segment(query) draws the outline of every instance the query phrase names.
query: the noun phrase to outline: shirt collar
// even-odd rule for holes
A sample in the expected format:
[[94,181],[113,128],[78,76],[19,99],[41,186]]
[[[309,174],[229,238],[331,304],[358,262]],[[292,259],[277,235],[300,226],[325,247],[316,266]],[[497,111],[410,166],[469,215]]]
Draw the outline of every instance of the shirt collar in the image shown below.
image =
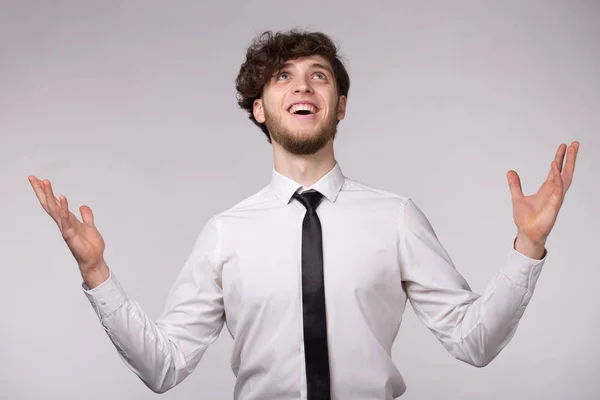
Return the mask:
[[300,189],[305,190],[313,189],[323,194],[329,201],[334,202],[343,185],[345,178],[337,160],[335,164],[330,171],[314,184],[309,187],[305,187],[291,179],[279,173],[273,167],[271,185],[277,196],[283,203],[288,204],[294,193]]

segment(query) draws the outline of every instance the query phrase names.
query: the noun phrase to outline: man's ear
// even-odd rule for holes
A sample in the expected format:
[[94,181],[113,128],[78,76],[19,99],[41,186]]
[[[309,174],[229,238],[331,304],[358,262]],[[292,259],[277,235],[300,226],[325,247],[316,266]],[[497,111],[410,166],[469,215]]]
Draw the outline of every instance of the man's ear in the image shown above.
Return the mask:
[[261,98],[254,100],[253,107],[253,114],[258,123],[264,123],[265,121],[264,110]]
[[347,99],[347,97],[342,95],[339,98],[337,113],[337,117],[338,121],[344,119],[346,111]]

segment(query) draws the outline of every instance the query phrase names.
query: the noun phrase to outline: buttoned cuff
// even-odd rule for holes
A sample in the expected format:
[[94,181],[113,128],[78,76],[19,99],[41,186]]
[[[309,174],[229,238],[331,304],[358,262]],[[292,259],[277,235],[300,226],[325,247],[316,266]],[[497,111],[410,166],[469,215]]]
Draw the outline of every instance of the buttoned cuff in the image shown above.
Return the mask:
[[509,279],[516,284],[523,287],[534,287],[541,272],[542,267],[545,262],[548,253],[545,251],[542,259],[539,260],[528,257],[512,248],[508,256],[506,267],[503,272],[507,277]]
[[82,289],[89,301],[101,320],[105,318],[125,303],[127,299],[127,297],[125,292],[116,278],[110,270],[108,279],[95,288],[91,289],[84,283],[82,283]]

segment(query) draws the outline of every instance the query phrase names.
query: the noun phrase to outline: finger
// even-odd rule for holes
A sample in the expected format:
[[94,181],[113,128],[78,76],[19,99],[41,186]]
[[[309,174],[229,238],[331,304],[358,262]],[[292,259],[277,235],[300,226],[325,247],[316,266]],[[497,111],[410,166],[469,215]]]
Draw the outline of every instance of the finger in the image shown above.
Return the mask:
[[92,210],[87,206],[84,205],[80,207],[80,213],[84,222],[85,223],[90,226],[94,226],[94,218]]
[[44,192],[44,202],[46,210],[47,210],[49,214],[50,212],[48,204],[49,198],[47,195],[46,197],[45,186],[42,180],[38,179],[38,181],[41,187],[43,188]]
[[39,189],[41,189],[40,180],[36,177],[32,175],[28,177],[28,181],[29,181],[32,187],[36,193],[37,194]]
[[519,175],[514,170],[510,170],[507,174],[507,178],[509,187],[513,201],[518,200],[523,197],[523,194]]
[[566,148],[567,150],[566,144],[560,144],[556,152],[554,161],[555,161],[558,167],[559,171],[562,171],[564,158],[566,153]]
[[28,179],[40,203],[46,212],[48,212],[46,197],[44,192],[44,188],[42,183],[38,178],[34,176],[29,176]]
[[53,192],[50,181],[46,180],[43,181],[44,191],[46,199],[46,204],[48,208],[50,214],[58,223],[60,216],[60,212],[58,202]]
[[[566,151],[566,145],[564,144],[560,144],[555,154],[555,157],[553,161],[556,162],[559,167],[559,170],[562,170],[562,167],[564,158]],[[548,173],[547,180],[551,180],[553,177],[552,167]]]
[[553,174],[553,180],[552,180],[556,186],[560,187],[560,188],[562,192],[563,183],[562,176],[558,165],[556,161],[554,161],[551,166],[551,167]]
[[59,199],[60,205],[61,230],[64,232],[72,228],[72,224],[69,213],[70,214],[68,206],[68,201],[66,197],[67,196],[61,195]]
[[563,185],[562,177],[556,162],[552,162],[552,170],[554,177],[553,181],[552,189],[550,193],[550,203],[555,211],[558,212],[562,204],[564,198]]
[[545,204],[544,208],[550,210],[559,209],[563,199],[562,192],[562,181],[560,177],[560,173],[556,162],[552,161],[548,180],[544,182],[536,194],[540,199],[544,199],[543,203]]
[[568,190],[571,184],[575,168],[575,165],[578,153],[579,143],[575,141],[571,144],[567,150],[567,156],[564,169],[563,168],[562,175],[564,184],[564,188],[565,192]]

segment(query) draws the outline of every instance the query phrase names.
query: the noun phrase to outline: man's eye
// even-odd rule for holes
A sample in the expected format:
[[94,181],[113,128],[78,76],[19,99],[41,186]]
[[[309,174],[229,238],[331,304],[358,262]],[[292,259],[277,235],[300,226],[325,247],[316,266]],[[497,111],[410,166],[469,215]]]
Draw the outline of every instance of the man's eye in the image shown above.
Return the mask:
[[288,78],[289,76],[289,74],[287,73],[281,73],[280,75],[279,73],[278,79],[281,80],[283,79],[284,80]]
[[313,76],[316,77],[318,79],[324,79],[326,78],[324,74],[322,73],[317,73]]

